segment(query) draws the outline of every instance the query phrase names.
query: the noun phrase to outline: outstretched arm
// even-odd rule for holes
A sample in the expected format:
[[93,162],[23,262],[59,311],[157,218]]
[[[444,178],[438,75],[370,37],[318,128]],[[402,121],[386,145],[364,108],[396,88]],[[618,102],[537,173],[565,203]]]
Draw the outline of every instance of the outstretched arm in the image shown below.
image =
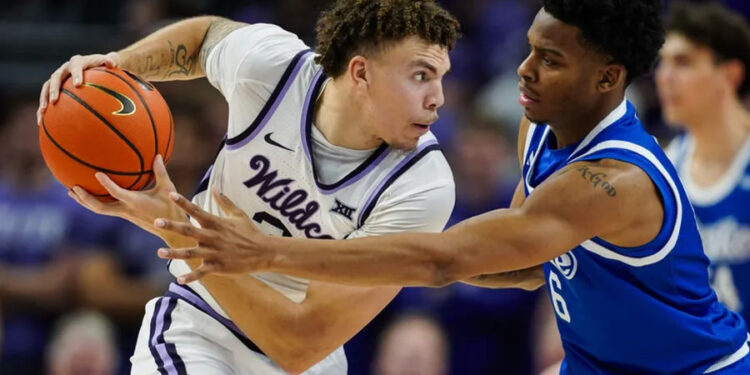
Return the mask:
[[[476,275],[460,282],[476,286],[495,289],[504,288],[518,288],[531,291],[537,289],[545,284],[544,273],[542,265],[521,270],[489,274]],[[523,181],[519,181],[513,196],[511,203],[510,208],[519,208],[525,201],[525,194]],[[487,219],[495,212],[490,212],[464,221],[452,227],[448,230],[455,230],[476,221]]]
[[175,196],[177,203],[201,223],[202,229],[166,220],[156,220],[160,228],[195,238],[199,246],[183,249],[160,249],[160,256],[168,258],[202,258],[204,263],[191,273],[178,279],[183,282],[197,279],[208,273],[227,273],[266,270],[324,281],[353,285],[421,285],[439,286],[478,275],[520,270],[537,266],[570,250],[582,242],[596,236],[620,246],[629,247],[642,245],[653,239],[661,228],[663,212],[660,198],[647,174],[632,164],[605,159],[597,162],[579,162],[568,165],[539,185],[520,208],[495,211],[493,216],[441,234],[406,234],[341,241],[322,241],[268,237],[259,233],[250,221],[226,220],[203,212],[182,197]]

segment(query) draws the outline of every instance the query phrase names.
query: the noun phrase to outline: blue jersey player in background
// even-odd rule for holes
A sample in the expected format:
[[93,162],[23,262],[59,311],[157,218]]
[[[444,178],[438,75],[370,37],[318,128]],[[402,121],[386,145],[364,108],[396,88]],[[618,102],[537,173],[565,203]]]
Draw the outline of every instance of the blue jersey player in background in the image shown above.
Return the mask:
[[744,19],[717,4],[701,5],[685,4],[673,8],[668,22],[666,39],[656,77],[665,120],[669,123],[681,125],[687,131],[671,143],[667,153],[674,163],[694,208],[706,253],[712,262],[710,274],[713,287],[721,301],[730,308],[740,313],[747,322],[750,317],[750,115],[739,98],[750,92],[750,81],[747,76],[750,65],[750,30]]
[[406,234],[340,241],[273,238],[264,236],[223,197],[219,201],[228,218],[209,215],[179,196],[175,202],[199,222],[202,229],[167,220],[157,220],[155,224],[197,240],[197,247],[159,250],[160,256],[173,259],[200,258],[203,265],[178,280],[188,282],[209,273],[226,273],[268,270],[332,282],[356,285],[442,285],[461,280],[487,286],[532,288],[547,282],[565,352],[561,374],[750,374],[746,326],[742,318],[721,304],[709,284],[708,265],[691,206],[675,169],[652,136],[645,132],[632,105],[625,100],[625,89],[631,81],[651,71],[664,40],[660,0],[545,0],[528,33],[530,53],[518,70],[525,117],[520,129],[519,153],[523,174],[510,209],[493,211],[468,220],[440,234]]

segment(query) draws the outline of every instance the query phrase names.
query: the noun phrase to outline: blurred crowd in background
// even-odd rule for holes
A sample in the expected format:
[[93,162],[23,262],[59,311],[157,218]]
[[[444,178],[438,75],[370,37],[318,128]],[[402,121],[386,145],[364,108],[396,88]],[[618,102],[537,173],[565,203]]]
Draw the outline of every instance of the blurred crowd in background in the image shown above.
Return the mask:
[[[51,72],[72,55],[106,52],[124,47],[164,25],[188,16],[214,14],[245,22],[266,22],[278,24],[314,46],[314,21],[331,0],[126,0],[115,2],[91,0],[1,0],[0,5],[0,249],[0,313],[1,319],[0,374],[126,374],[146,301],[162,293],[171,278],[164,262],[155,256],[162,241],[120,219],[98,216],[78,206],[49,174],[39,152],[35,116],[39,89]],[[458,284],[439,289],[407,288],[369,325],[346,346],[350,372],[356,375],[535,374],[562,356],[550,306],[543,291],[489,290]],[[446,103],[433,130],[441,142],[456,179],[457,201],[450,225],[485,211],[507,207],[519,176],[516,153],[516,128],[523,111],[519,105],[516,68],[527,53],[526,32],[540,4],[530,0],[438,0],[461,21],[463,37],[451,55],[453,68],[444,81]],[[226,128],[226,102],[205,80],[156,84],[171,106],[176,126],[176,147],[168,169],[180,192],[189,196],[213,156]],[[663,125],[651,77],[631,84],[628,94],[649,131],[665,143],[674,133]],[[750,17],[750,1],[726,0],[724,4]]]

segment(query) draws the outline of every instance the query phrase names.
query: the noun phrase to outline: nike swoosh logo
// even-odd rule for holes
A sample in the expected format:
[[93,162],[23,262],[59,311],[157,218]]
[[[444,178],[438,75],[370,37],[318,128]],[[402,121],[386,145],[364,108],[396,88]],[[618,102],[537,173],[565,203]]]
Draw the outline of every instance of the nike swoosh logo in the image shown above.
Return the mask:
[[133,101],[128,97],[120,93],[106,87],[101,86],[97,84],[87,82],[85,85],[88,86],[93,87],[111,96],[120,103],[121,107],[119,110],[111,112],[115,115],[120,115],[124,116],[131,115],[135,112],[135,105]]
[[269,132],[271,133],[267,133],[264,137],[264,140],[268,143],[274,146],[285,149],[286,150],[291,151],[295,151],[285,146],[280,144],[272,139],[271,138],[272,132]]

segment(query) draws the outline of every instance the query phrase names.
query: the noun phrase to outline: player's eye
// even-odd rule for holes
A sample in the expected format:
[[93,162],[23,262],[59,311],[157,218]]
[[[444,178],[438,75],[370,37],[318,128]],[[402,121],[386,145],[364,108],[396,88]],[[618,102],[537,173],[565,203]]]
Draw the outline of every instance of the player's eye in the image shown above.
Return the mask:
[[426,72],[419,72],[414,75],[415,80],[420,81],[425,81],[427,80],[427,76]]

